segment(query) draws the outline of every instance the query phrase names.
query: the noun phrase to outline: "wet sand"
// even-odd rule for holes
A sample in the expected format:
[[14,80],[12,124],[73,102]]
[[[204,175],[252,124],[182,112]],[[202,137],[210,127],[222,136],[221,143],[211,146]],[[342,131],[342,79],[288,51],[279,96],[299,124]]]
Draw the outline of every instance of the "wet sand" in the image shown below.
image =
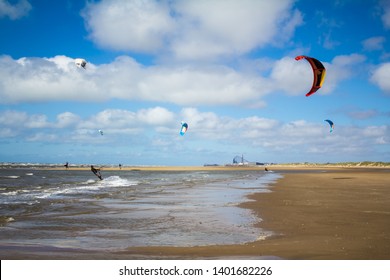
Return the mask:
[[[257,225],[264,229],[272,231],[276,234],[272,238],[243,245],[196,247],[192,248],[133,248],[124,253],[123,257],[130,253],[136,253],[189,258],[252,258],[313,259],[329,259],[333,260],[348,259],[354,260],[363,259],[390,259],[390,170],[386,169],[364,168],[339,168],[325,169],[326,172],[321,172],[322,168],[314,169],[319,172],[312,173],[313,169],[298,169],[280,170],[285,176],[272,186],[272,192],[255,194],[250,197],[253,201],[241,205],[254,210],[264,220]],[[302,171],[298,173],[287,173],[293,171]]]
[[263,220],[257,226],[275,233],[272,238],[239,245],[183,247],[143,247],[131,248],[118,252],[70,251],[64,249],[26,247],[22,250],[14,246],[2,247],[1,259],[46,259],[50,258],[69,259],[272,259],[276,258],[289,259],[326,259],[335,260],[348,259],[352,260],[367,259],[379,260],[383,259],[390,260],[390,169],[382,168],[292,168],[274,166],[270,169],[280,172],[284,177],[276,182],[271,188],[272,192],[254,194],[250,196],[251,200],[240,206],[254,210]]

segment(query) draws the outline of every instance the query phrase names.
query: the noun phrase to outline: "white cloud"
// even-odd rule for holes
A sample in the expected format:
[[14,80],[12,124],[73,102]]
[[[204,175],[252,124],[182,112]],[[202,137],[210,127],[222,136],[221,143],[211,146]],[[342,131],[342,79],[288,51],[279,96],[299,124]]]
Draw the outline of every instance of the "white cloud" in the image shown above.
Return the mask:
[[130,111],[118,109],[107,109],[102,111],[97,114],[90,117],[86,120],[80,122],[77,127],[83,129],[85,128],[90,129],[95,129],[97,132],[97,129],[104,129],[108,128],[112,129],[119,129],[127,127],[131,127],[135,125],[137,120],[136,119],[136,114]]
[[341,81],[348,79],[352,77],[358,73],[359,66],[365,61],[366,57],[362,55],[358,54],[352,54],[348,55],[341,55],[337,56],[333,59],[331,63],[324,63],[324,65],[327,70],[325,81],[321,92],[326,93],[332,92],[337,86]]
[[[313,82],[313,71],[309,63],[305,60],[297,61],[291,57],[285,57],[274,62],[269,81],[272,85],[272,91],[281,90],[290,95],[298,95],[303,94],[309,91]],[[356,74],[355,68],[365,60],[364,56],[357,54],[352,54],[350,55],[344,55],[336,56],[330,63],[321,61],[326,69],[327,70],[324,84],[317,94],[326,94],[333,91],[341,81],[348,79]]]
[[386,40],[386,38],[382,36],[378,36],[376,37],[372,37],[367,39],[362,42],[363,46],[364,49],[370,51],[379,50],[383,50],[384,48],[384,46],[383,46]]
[[45,100],[49,101],[68,100],[89,100],[92,98],[95,100],[103,100],[107,99],[103,95],[99,95],[96,86],[87,76],[92,73],[77,68],[70,59],[65,71],[64,57],[56,57],[48,59],[44,58],[23,58],[15,60],[7,56],[2,56],[0,59],[0,94],[2,103],[32,102]]
[[144,123],[151,125],[169,125],[169,124],[174,122],[175,117],[173,113],[164,108],[160,107],[156,107],[154,108],[148,109],[144,109],[140,110],[137,114],[137,119]]
[[51,126],[47,119],[47,116],[43,114],[35,114],[29,115],[25,112],[10,110],[0,111],[0,137],[3,138],[15,137],[21,135],[27,131],[35,131],[39,130],[44,129]]
[[23,124],[25,127],[30,128],[38,129],[48,127],[49,123],[48,125],[47,117],[46,115],[40,114],[39,115],[35,114],[36,115],[31,115],[28,120],[28,121]]
[[384,26],[386,28],[390,28],[390,1],[386,0],[381,0],[380,3],[383,9],[383,13],[381,18]]
[[274,83],[275,87],[276,87],[291,95],[297,95],[304,94],[309,91],[312,85],[313,81],[313,71],[310,65],[307,61],[297,61],[291,57],[285,57],[275,62],[275,63],[270,76]]
[[168,4],[164,1],[147,1],[137,0],[131,1],[105,0],[97,3],[89,3],[82,14],[90,31],[90,38],[96,43],[102,47],[116,50],[128,50],[142,52],[140,53],[154,52],[162,47],[166,36],[174,31],[174,20],[170,17]]
[[384,135],[385,135],[386,130],[388,130],[388,127],[384,125],[380,126],[370,126],[366,127],[362,130],[362,134],[367,137],[380,137]]
[[79,122],[81,118],[77,115],[73,113],[69,112],[65,112],[60,114],[57,116],[57,123],[55,126],[59,128],[62,128],[69,127]]
[[15,111],[4,111],[0,113],[0,122],[1,126],[5,126],[16,127],[24,124],[28,120],[28,116],[27,113],[23,112]]
[[26,0],[19,0],[17,3],[13,4],[6,0],[0,0],[0,18],[4,17],[8,17],[13,20],[19,19],[27,15],[32,8],[31,4]]
[[267,1],[256,1],[246,0],[240,1],[230,0],[226,1],[216,0],[208,1],[200,0],[178,1],[129,1],[125,2],[118,0],[104,0],[98,3],[88,4],[83,12],[83,16],[90,31],[90,38],[97,44],[105,48],[119,50],[134,51],[144,53],[153,53],[166,48],[174,57],[188,60],[213,59],[219,56],[241,54],[266,45],[284,42],[290,39],[296,27],[302,23],[302,18],[300,12],[293,9],[293,0]]
[[242,54],[257,48],[275,44],[275,41],[283,41],[288,40],[297,26],[302,23],[300,12],[292,10],[292,1],[253,1],[249,0],[239,1],[230,0],[226,1],[215,0],[217,1],[178,1],[173,4],[176,12],[179,15],[177,20],[180,25],[180,31],[176,37],[172,40],[172,49],[175,57],[187,59],[196,58],[212,59],[219,56],[227,55]]
[[[114,148],[115,152],[123,146],[128,153],[139,153],[141,157],[153,149],[155,158],[153,162],[170,159],[175,152],[182,151],[189,155],[194,154],[199,158],[208,158],[210,153],[229,152],[229,157],[233,157],[235,152],[241,152],[248,153],[248,159],[253,160],[259,155],[275,161],[286,160],[301,160],[308,161],[312,159],[325,158],[331,161],[338,161],[361,156],[365,158],[380,157],[382,148],[390,144],[390,129],[389,125],[351,126],[337,124],[333,132],[329,133],[329,126],[324,122],[310,122],[303,120],[296,120],[286,123],[273,119],[256,116],[237,118],[226,116],[221,116],[213,112],[201,111],[193,107],[184,108],[179,112],[174,112],[162,107],[153,107],[132,111],[117,109],[108,109],[83,118],[73,113],[67,112],[61,113],[52,121],[45,115],[36,115],[18,111],[6,111],[0,112],[0,136],[3,140],[18,137],[18,142],[57,143],[71,143],[75,145],[82,145],[85,150],[92,149],[91,144],[104,144],[106,153],[111,155]],[[180,120],[185,120],[189,125],[189,129],[185,137],[179,137]],[[98,133],[98,129],[104,129],[103,137]],[[105,152],[101,151],[101,157],[105,156]]]
[[229,104],[241,104],[259,97],[267,93],[261,85],[261,77],[247,76],[231,68],[223,66],[212,66],[198,67],[188,66],[186,67],[167,68],[165,67],[156,67],[151,69],[139,84],[139,90],[142,94],[144,99],[155,101],[168,101],[176,104],[185,105],[189,105],[210,104],[214,105]]
[[[258,69],[266,69],[261,73],[243,68],[243,71],[219,64],[201,65],[189,65],[191,64],[143,66],[130,57],[126,56],[117,57],[114,61],[108,64],[96,65],[90,62],[85,69],[75,67],[73,58],[58,56],[51,58],[22,58],[15,60],[8,56],[1,56],[0,61],[0,102],[4,104],[25,102],[58,101],[79,101],[100,102],[114,99],[161,102],[167,102],[184,106],[213,105],[242,105],[250,107],[264,107],[265,103],[262,99],[268,94],[273,92],[282,91],[292,95],[298,95],[307,92],[312,84],[313,74],[310,64],[305,61],[296,61],[291,57],[284,57],[276,61],[268,60],[263,60],[263,65]],[[349,78],[355,74],[354,70],[366,57],[353,54],[335,57],[331,63],[323,62],[328,71],[323,88],[319,93],[329,93],[342,81]]]
[[261,82],[261,77],[246,75],[226,66],[179,66],[175,67],[161,66],[154,66],[146,67],[139,64],[129,57],[118,57],[113,63],[96,66],[90,63],[85,70],[75,67],[72,59],[62,57],[46,58],[25,58],[14,60],[6,55],[0,58],[0,102],[8,103],[68,100],[77,101],[90,101],[97,102],[115,98],[129,100],[137,100],[167,102],[183,105],[212,104],[240,104],[255,100],[270,92]]
[[379,66],[374,70],[372,75],[371,77],[371,81],[382,89],[385,93],[390,93],[390,63],[384,63]]

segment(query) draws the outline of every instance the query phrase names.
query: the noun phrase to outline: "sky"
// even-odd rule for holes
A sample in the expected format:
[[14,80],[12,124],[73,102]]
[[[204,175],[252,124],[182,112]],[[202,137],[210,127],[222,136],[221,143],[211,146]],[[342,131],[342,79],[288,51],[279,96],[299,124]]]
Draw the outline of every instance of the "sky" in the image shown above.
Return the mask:
[[[110,0],[90,1],[68,0],[0,0],[0,162],[64,163],[77,164],[172,165],[227,164],[238,154],[251,162],[281,163],[305,162],[390,161],[390,0],[301,0],[207,0]],[[322,88],[309,97],[304,96],[312,86],[313,72],[307,60],[295,61],[297,55],[313,56],[323,63],[327,71]],[[78,68],[74,62],[77,57],[87,60],[86,69]],[[186,135],[180,136],[181,121],[187,122],[189,127]],[[332,120],[335,125],[332,133],[326,119]]]

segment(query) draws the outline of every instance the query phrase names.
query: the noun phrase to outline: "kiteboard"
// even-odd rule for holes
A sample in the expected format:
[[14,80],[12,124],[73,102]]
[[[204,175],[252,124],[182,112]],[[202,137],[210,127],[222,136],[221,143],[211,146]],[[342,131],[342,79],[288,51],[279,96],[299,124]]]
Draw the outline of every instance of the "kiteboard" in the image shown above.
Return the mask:
[[94,172],[94,173],[100,180],[104,180],[103,179],[101,175],[100,172],[95,172],[97,173]]

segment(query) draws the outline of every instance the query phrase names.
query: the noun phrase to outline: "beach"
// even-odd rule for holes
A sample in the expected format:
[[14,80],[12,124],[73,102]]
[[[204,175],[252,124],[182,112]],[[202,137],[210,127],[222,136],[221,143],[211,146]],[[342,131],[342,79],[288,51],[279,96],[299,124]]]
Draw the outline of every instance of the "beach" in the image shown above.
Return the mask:
[[[330,260],[371,260],[390,259],[390,169],[361,167],[350,168],[338,167],[302,167],[270,166],[270,170],[283,176],[270,186],[270,192],[251,193],[248,200],[239,206],[252,211],[262,219],[255,226],[274,233],[269,237],[242,244],[183,247],[177,246],[136,246],[114,251],[74,250],[30,247],[21,251],[12,246],[2,246],[2,260],[6,254],[7,259],[167,259],[286,259],[309,260],[321,259]],[[263,170],[256,166],[257,170]]]
[[300,169],[283,167],[278,169],[285,176],[274,184],[270,193],[255,194],[251,196],[252,201],[241,205],[255,211],[264,219],[258,226],[273,231],[276,235],[268,239],[242,245],[216,246],[185,248],[166,247],[162,248],[131,248],[126,252],[122,252],[122,257],[134,253],[187,258],[246,258],[250,259],[257,258],[271,259],[275,258],[305,260],[319,259],[328,260],[390,260],[390,173],[388,169],[357,168],[335,168],[327,169],[315,168],[319,172],[308,173],[314,169],[308,168]]

